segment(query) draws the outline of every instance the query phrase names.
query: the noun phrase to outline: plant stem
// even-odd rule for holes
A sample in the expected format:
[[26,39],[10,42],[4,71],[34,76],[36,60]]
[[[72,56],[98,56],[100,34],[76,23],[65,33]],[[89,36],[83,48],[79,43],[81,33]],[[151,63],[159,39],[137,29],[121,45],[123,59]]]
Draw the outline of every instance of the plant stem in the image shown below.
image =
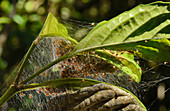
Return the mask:
[[40,83],[34,83],[27,85],[23,86],[21,89],[21,91],[31,90],[35,89],[39,87],[57,88],[68,87],[68,88],[72,88],[73,90],[77,88],[79,89],[85,87],[91,86],[96,84],[103,83],[114,86],[115,87],[119,88],[127,92],[128,93],[129,93],[138,101],[139,105],[140,105],[147,111],[146,107],[143,104],[133,93],[126,89],[118,86],[116,86],[112,84],[96,80],[84,78],[73,78],[67,79],[68,78],[64,79],[58,79],[47,81]]
[[[65,86],[74,87],[81,87],[79,86],[83,87],[90,86],[98,83],[102,83],[99,81],[88,79],[83,80],[85,79],[83,78],[74,78],[72,79],[59,79],[47,81],[40,83],[34,83],[27,85],[23,86],[21,84],[21,86],[19,85],[18,87],[14,85],[11,85],[7,91],[5,93],[0,99],[0,106],[2,105],[17,93],[21,91],[31,90],[35,89],[39,87],[59,87]],[[81,81],[84,80],[84,82]],[[50,86],[49,85],[50,83]],[[19,87],[21,88],[18,88]]]
[[30,47],[24,58],[24,59],[18,71],[18,73],[15,80],[14,85],[18,85],[21,74],[22,71],[26,63],[26,62],[28,59],[31,53],[35,47],[39,42],[41,39],[41,37],[39,37],[34,41],[33,42]]
[[73,87],[71,88],[76,87],[85,87],[93,85],[100,83],[103,83],[100,81],[95,80],[84,78],[72,78],[68,79],[67,78],[63,79],[58,79],[47,81],[40,83],[34,83],[27,85],[21,87],[21,91],[31,90],[41,87],[57,88],[63,87],[64,86],[69,87]]
[[18,92],[18,88],[16,86],[12,85],[11,85],[7,91],[6,91],[4,95],[3,93],[3,95],[0,99],[0,107],[2,105],[12,97]]
[[35,73],[33,74],[29,77],[20,83],[21,84],[25,84],[40,74],[44,71],[46,70],[57,63],[58,63],[63,60],[64,60],[73,56],[73,53],[64,55],[61,57],[50,63]]

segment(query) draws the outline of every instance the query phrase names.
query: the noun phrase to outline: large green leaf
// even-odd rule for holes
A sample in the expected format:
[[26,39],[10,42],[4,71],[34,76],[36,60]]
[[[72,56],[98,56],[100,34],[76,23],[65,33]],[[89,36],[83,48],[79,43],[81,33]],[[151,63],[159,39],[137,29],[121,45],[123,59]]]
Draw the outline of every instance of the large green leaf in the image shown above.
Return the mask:
[[[144,42],[144,40],[147,40],[149,44],[150,39],[166,38],[170,38],[169,34],[170,26],[170,19],[169,21],[170,15],[170,2],[158,2],[154,3],[145,5],[140,5],[129,11],[123,13],[112,19],[108,21],[104,21],[100,23],[92,30],[87,34],[85,38],[80,41],[74,49],[73,51],[66,55],[64,55],[58,59],[49,64],[22,82],[23,83],[30,81],[30,80],[38,75],[46,69],[57,63],[61,61],[72,57],[78,54],[82,54],[82,52],[93,50],[103,49],[103,48],[107,49],[116,50],[127,50],[127,51],[131,50],[135,52],[140,52],[137,55],[145,59],[154,61],[159,62],[164,62],[164,61],[168,62],[170,61],[170,57],[166,55],[170,55],[169,48],[169,43],[164,43],[163,42],[162,47],[167,47],[165,48],[159,49],[155,47],[149,46],[143,44],[139,44],[140,42]],[[167,58],[166,58],[160,54],[165,51],[167,52],[165,53]],[[158,40],[156,44],[159,44]],[[71,37],[67,37],[66,39],[70,38]],[[151,42],[151,46],[152,44],[154,42]],[[156,59],[159,58],[161,59]]]
[[[165,36],[157,36],[161,30],[170,30],[170,22],[169,17],[170,19],[169,6],[170,6],[169,2],[165,4],[160,5],[161,3],[162,2],[157,2],[157,3],[146,5],[140,5],[131,10],[127,12],[125,12],[114,18],[108,21],[105,21],[100,23],[82,40],[79,43],[74,50],[74,54],[75,53],[91,50],[100,49],[104,47],[107,49],[111,49],[116,50],[116,49],[123,50],[137,50],[139,47],[139,45],[135,44],[139,41],[154,39],[154,37],[159,38],[170,38],[169,33],[160,33]],[[143,56],[141,57],[146,58],[149,56],[153,54],[143,50],[142,52]],[[158,62],[162,62],[167,60],[166,58],[164,61],[164,57],[160,57],[163,58],[158,61]],[[153,58],[149,60],[157,61],[157,59]],[[159,52],[158,50],[155,54],[155,57]],[[148,50],[151,51],[153,50]]]
[[96,50],[95,53],[96,54],[103,59],[107,61],[112,64],[113,64],[113,68],[115,66],[119,69],[126,73],[127,74],[133,79],[137,82],[139,83],[141,79],[142,72],[140,67],[134,60],[134,55],[127,52],[121,53],[123,52],[116,51],[112,51],[104,50],[106,51],[100,50]]
[[56,37],[56,36],[64,38],[69,40],[76,44],[78,43],[75,39],[71,38],[69,34],[68,33],[67,29],[60,23],[58,21],[51,13],[49,13],[47,18],[41,31],[39,35],[39,37]]
[[153,39],[151,40],[150,40],[146,42],[139,42],[137,46],[136,44],[136,48],[138,51],[137,53],[135,52],[136,55],[147,60],[151,60],[157,62],[169,62],[170,64],[170,56],[169,58],[170,52],[170,41],[167,39]]
[[134,51],[135,55],[140,57],[146,60],[150,60],[156,62],[170,62],[170,56],[169,58],[170,52],[170,41],[167,39],[152,39],[150,40],[144,41],[132,42],[128,43],[127,41],[127,43],[115,44],[113,46],[113,44],[102,46],[100,47],[104,48],[108,48],[114,50],[112,49],[117,50],[121,50]]
[[[73,53],[77,53],[91,50],[102,49],[102,48],[116,50],[132,50],[138,56],[143,58],[147,60],[151,60],[157,62],[163,62],[165,61],[170,62],[170,58],[166,55],[170,55],[169,48],[170,50],[169,42],[167,39],[161,40],[150,40],[155,38],[153,37],[160,38],[170,38],[170,36],[166,33],[162,33],[167,36],[156,36],[161,30],[170,29],[169,24],[170,26],[170,22],[169,18],[170,18],[169,4],[163,5],[165,4],[161,5],[160,1],[158,6],[157,3],[146,5],[140,5],[133,9],[127,12],[125,12],[114,18],[108,21],[104,21],[100,23],[82,40],[79,43],[75,48],[73,52]],[[125,56],[126,60],[124,63],[125,66],[123,67],[120,66],[120,63],[117,64],[113,59],[115,57],[111,56],[108,56],[108,54],[99,52],[99,56],[103,57],[107,60],[108,60],[118,67],[124,72],[125,72],[130,75],[132,74],[136,82],[140,82],[141,76],[141,71],[139,71],[140,67],[136,64],[134,60],[127,56]],[[161,47],[155,47],[155,43],[157,45],[161,44]],[[146,43],[143,41],[147,39]],[[107,57],[104,56],[107,55]],[[162,53],[165,52],[167,53]],[[131,61],[128,60],[130,59]]]

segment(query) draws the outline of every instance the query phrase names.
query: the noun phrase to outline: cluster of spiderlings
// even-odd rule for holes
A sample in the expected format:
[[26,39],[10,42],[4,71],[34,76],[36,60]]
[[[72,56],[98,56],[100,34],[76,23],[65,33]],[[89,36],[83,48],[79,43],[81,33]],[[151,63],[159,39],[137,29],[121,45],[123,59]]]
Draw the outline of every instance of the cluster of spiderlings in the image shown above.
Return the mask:
[[58,90],[60,89],[54,88],[39,88],[34,90],[21,92],[20,93],[14,96],[15,100],[15,103],[12,104],[13,107],[19,107],[19,109],[24,110],[40,110],[42,109],[44,104],[46,103],[51,99],[57,96],[61,96],[60,95],[72,92],[72,90],[69,90],[65,88]]
[[[117,75],[120,71],[119,68],[118,68],[104,60],[98,57],[98,55],[94,52],[90,52],[90,55],[88,52],[81,55],[76,56],[60,62],[55,65],[51,68],[41,73],[39,77],[35,78],[33,82],[40,82],[54,79],[65,78],[96,78],[99,76],[103,77],[107,74],[113,74]],[[69,41],[59,37],[53,37],[49,38],[44,38],[36,47],[30,57],[28,61],[30,66],[25,68],[24,69],[22,73],[28,75],[23,76],[22,80],[23,80],[30,75],[36,72],[48,64],[57,59],[70,52],[74,49],[74,45]],[[118,55],[119,52],[116,52],[115,55]],[[122,50],[121,54],[125,53]],[[105,51],[105,49],[102,50]],[[113,53],[115,52],[110,52]]]
[[[59,73],[60,78],[96,78],[99,76],[105,76],[105,74],[112,74],[117,75],[120,71],[120,69],[107,61],[104,60],[98,57],[98,56],[94,51],[89,53],[88,52],[68,59],[60,62],[53,67],[53,71],[55,71]],[[67,43],[70,41],[67,41],[61,38],[58,38],[53,41],[54,58],[57,59],[67,53],[73,50],[74,47],[73,44]],[[117,58],[121,61],[125,60],[120,56],[120,57],[118,56],[124,53],[124,51],[120,51],[114,52],[116,51],[110,51],[110,52],[113,56],[117,56]],[[133,81],[131,78],[133,77],[131,76],[130,75],[129,81]],[[123,63],[122,65],[121,62],[119,62],[121,67],[123,67]],[[104,52],[107,50],[103,49]]]
[[56,59],[62,56],[67,53],[72,51],[74,47],[73,44],[70,44],[72,43],[64,39],[60,38],[54,38],[53,43],[53,47],[55,51],[54,50],[55,53],[54,54],[56,55]]
[[[110,83],[114,82],[116,85],[119,84],[121,85],[120,81],[119,81],[114,77],[121,72],[119,69],[107,61],[104,60],[98,57],[98,55],[93,52],[86,52],[86,53],[79,55],[60,62],[55,65],[51,68],[47,70],[42,73],[36,78],[31,82],[41,82],[54,79],[65,78],[88,78],[95,79]],[[26,67],[22,73],[24,73],[28,74],[26,77],[34,73],[51,62],[61,57],[74,49],[74,45],[70,42],[62,38],[57,37],[55,38],[48,38],[46,39],[36,46],[37,49],[33,51],[29,60],[30,67]],[[17,97],[22,105],[23,106],[29,109],[35,108],[40,109],[42,109],[43,105],[49,100],[58,95],[65,93],[69,93],[71,90],[67,89],[67,88],[62,90],[53,88],[48,89],[44,88],[40,88],[32,91],[21,92]],[[43,45],[45,45],[46,44],[45,48]],[[125,79],[128,81],[126,77]]]
[[[53,67],[53,71],[59,72],[60,78],[95,78],[99,76],[99,75],[104,76],[106,72],[107,73],[113,74],[114,70],[112,65],[101,59],[96,56],[90,56],[90,54],[88,53],[84,53],[84,54],[76,56],[60,62]],[[55,56],[55,59],[57,59],[62,56],[68,52],[72,51],[74,47],[74,46],[63,39],[60,38],[59,40],[58,38],[53,41],[53,48]]]
[[[131,84],[131,85],[135,85],[132,78],[132,74],[131,76],[123,77],[117,77],[116,79],[117,74],[122,73],[122,71],[117,67],[107,61],[100,58],[98,56],[94,51],[90,52],[85,52],[84,54],[78,55],[76,56],[63,61],[62,61],[54,66],[55,69],[58,73],[61,79],[62,78],[88,78],[95,79],[106,82],[111,83],[115,83],[115,85],[119,85],[120,87],[126,80],[126,83],[127,85],[130,80]],[[69,46],[65,44],[62,39],[53,42],[55,51],[55,57],[56,59],[60,57],[68,51],[69,53],[70,50],[71,52],[74,47],[73,45],[69,45]],[[118,58],[120,62],[119,62],[121,67],[123,67],[123,64],[120,63],[125,59],[121,58],[121,54],[128,53],[127,51],[111,51],[110,49],[110,53]],[[124,87],[128,89],[133,90],[134,88],[131,87],[127,88],[125,85]],[[116,81],[117,78],[120,81]],[[103,49],[104,52],[107,50]],[[58,45],[58,46],[56,49],[56,45]],[[67,47],[63,49],[62,47]],[[123,79],[120,78],[125,78]],[[122,84],[121,82],[122,79]],[[60,44],[61,42],[61,46]],[[69,51],[68,50],[69,48]]]
[[[43,38],[36,46],[32,52],[27,62],[27,63],[23,69],[22,74],[20,81],[22,81],[31,75],[35,73],[50,63],[67,53],[73,50],[74,46],[71,42],[62,38],[58,37],[49,37],[47,38]],[[58,79],[59,77],[59,72],[53,71],[54,67],[52,67],[47,70],[43,72],[37,77],[33,80],[28,83],[38,82],[41,82],[54,79]]]
[[113,65],[99,58],[93,56],[89,56],[89,54],[86,54],[82,55],[78,55],[72,58],[71,58],[59,63],[58,68],[60,72],[60,77],[63,78],[97,78],[99,76],[104,76],[106,72],[107,73],[113,74],[115,70],[113,69]]
[[50,100],[50,99],[51,98],[49,94],[48,96],[44,94],[45,92],[44,90],[44,92],[37,90],[31,90],[33,91],[29,91],[21,92],[18,94],[14,96],[15,100],[15,102],[14,102],[12,107],[18,107],[20,111],[21,110],[30,110],[28,111],[33,110],[41,110],[43,106],[43,104]]

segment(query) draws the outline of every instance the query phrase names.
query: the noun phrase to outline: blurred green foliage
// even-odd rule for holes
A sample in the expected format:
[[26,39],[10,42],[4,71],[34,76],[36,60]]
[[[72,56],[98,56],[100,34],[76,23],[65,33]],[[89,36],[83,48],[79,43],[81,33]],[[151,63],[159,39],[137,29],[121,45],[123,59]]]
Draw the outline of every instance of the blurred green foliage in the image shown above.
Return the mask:
[[[32,42],[36,37],[39,33],[41,29],[46,17],[49,12],[53,13],[55,16],[65,21],[70,20],[80,21],[75,23],[79,26],[78,24],[82,24],[84,27],[87,23],[94,22],[98,22],[110,19],[119,14],[134,7],[135,6],[142,3],[149,3],[157,0],[1,0],[0,3],[0,76],[1,76],[0,80],[0,84],[2,84],[10,74],[13,69],[17,66],[27,51]],[[78,27],[76,32],[74,36],[80,41],[81,37],[87,33],[86,26],[81,29]],[[163,0],[166,1],[170,1],[170,0]]]

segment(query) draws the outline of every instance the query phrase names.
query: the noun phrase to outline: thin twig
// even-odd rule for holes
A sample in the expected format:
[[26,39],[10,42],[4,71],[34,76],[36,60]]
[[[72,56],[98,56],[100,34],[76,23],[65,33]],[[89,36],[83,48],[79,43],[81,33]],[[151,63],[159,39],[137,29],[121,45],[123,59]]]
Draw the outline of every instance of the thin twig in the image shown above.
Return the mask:
[[14,85],[18,85],[21,74],[22,71],[26,63],[26,62],[28,59],[30,55],[34,49],[35,47],[39,42],[42,38],[40,37],[36,37],[38,38],[34,41],[33,42],[30,47],[24,58],[24,59],[18,71],[18,73],[14,82]]
[[52,62],[40,69],[40,70],[33,74],[29,77],[20,83],[21,84],[25,84],[31,80],[36,77],[40,74],[54,65],[58,63],[63,60],[68,59],[66,58],[71,58],[73,55],[73,53],[64,55],[61,57]]

